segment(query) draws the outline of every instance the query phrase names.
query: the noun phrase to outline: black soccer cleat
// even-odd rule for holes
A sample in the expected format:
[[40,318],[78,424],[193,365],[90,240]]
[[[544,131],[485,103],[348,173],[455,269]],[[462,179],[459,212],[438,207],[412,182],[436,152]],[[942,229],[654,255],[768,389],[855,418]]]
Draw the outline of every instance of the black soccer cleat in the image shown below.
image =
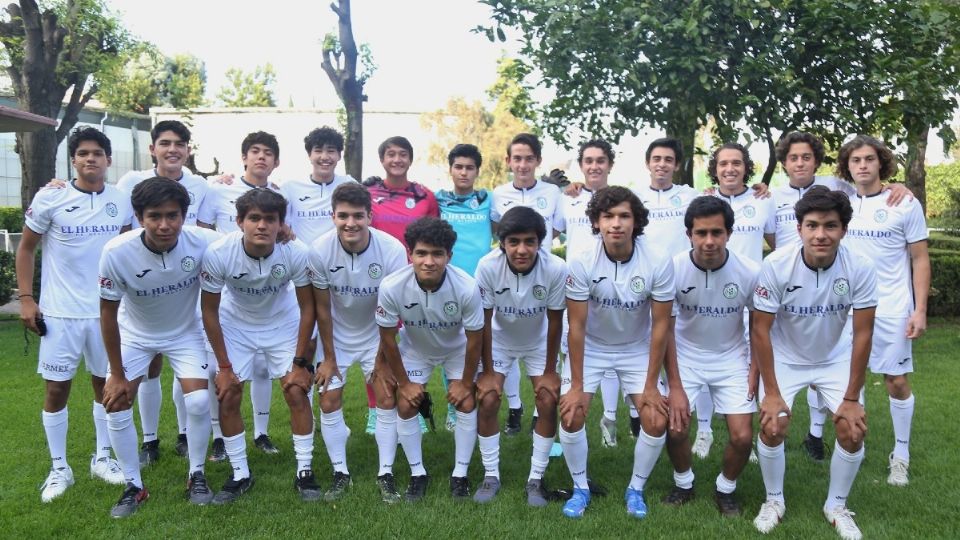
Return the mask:
[[152,463],[156,462],[160,459],[159,446],[159,439],[155,439],[155,440],[142,443],[139,454],[139,459],[141,468],[145,468]]
[[215,438],[212,444],[211,453],[207,460],[214,462],[223,462],[228,460],[225,448],[225,441],[221,438]]
[[279,449],[274,445],[268,434],[265,433],[255,438],[254,442],[255,446],[263,452],[267,454],[279,454]]
[[662,499],[663,504],[673,506],[681,506],[692,501],[695,497],[695,493],[693,488],[682,488],[674,486],[670,492]]
[[814,437],[809,432],[801,444],[801,447],[810,458],[816,462],[823,462],[825,458],[825,449],[822,437]]
[[127,483],[126,487],[121,497],[111,510],[111,517],[116,518],[122,518],[127,517],[135,513],[141,504],[149,498],[149,492],[144,488],[138,487],[131,483]]
[[742,513],[742,509],[739,503],[735,498],[733,493],[722,493],[715,490],[714,499],[717,507],[721,515],[725,517],[739,517]]
[[319,485],[317,484],[312,470],[307,469],[299,471],[294,482],[294,487],[299,493],[302,501],[308,502],[312,501],[316,501],[322,498],[323,493]]
[[401,496],[396,488],[395,479],[392,473],[387,473],[377,477],[377,484],[381,494],[381,498],[384,503],[391,504],[395,504],[401,500]]
[[509,409],[508,419],[507,420],[504,431],[505,435],[510,436],[514,436],[520,433],[521,429],[521,421],[523,413],[523,407],[513,409]]
[[235,501],[252,488],[254,481],[252,476],[239,480],[235,480],[231,474],[231,478],[226,481],[221,491],[216,494],[211,502],[216,505],[228,504]]
[[178,456],[184,457],[188,457],[188,450],[187,439],[186,434],[182,433],[177,435],[177,440],[175,444],[175,451]]
[[464,500],[470,497],[470,487],[468,477],[461,477],[451,476],[450,481],[450,490],[452,498],[459,500]]
[[336,501],[341,498],[352,484],[352,480],[350,475],[346,473],[335,471],[333,475],[331,487],[324,493],[324,500],[328,502]]
[[425,497],[430,478],[428,475],[424,474],[425,475],[411,476],[409,485],[404,495],[404,500],[411,503],[420,501]]

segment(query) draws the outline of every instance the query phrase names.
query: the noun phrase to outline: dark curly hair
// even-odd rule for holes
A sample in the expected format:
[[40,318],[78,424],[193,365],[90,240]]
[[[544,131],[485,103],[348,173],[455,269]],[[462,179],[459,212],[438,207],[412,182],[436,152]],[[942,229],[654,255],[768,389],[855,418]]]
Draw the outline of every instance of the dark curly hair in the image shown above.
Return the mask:
[[778,142],[775,149],[776,158],[781,164],[785,163],[791,145],[799,143],[805,143],[809,145],[813,151],[816,166],[822,164],[826,154],[824,145],[820,139],[811,133],[805,132],[792,132],[783,136]]
[[68,140],[68,153],[71,158],[75,157],[78,148],[81,142],[86,141],[91,141],[95,143],[103,149],[105,156],[112,157],[112,148],[110,139],[103,133],[97,129],[92,127],[81,127],[74,130],[71,134]]
[[688,233],[692,232],[693,223],[696,218],[710,217],[716,215],[722,215],[724,220],[724,226],[728,233],[732,233],[733,226],[735,221],[735,215],[733,210],[729,203],[720,198],[712,196],[699,196],[690,203],[684,217],[684,221],[685,227]]
[[372,208],[372,201],[368,189],[364,186],[355,182],[349,182],[342,184],[335,189],[332,195],[331,202],[331,209],[335,211],[338,204],[342,203],[358,207],[363,207],[369,215]]
[[858,135],[853,139],[846,143],[841,147],[838,155],[836,171],[837,175],[847,181],[852,183],[853,179],[849,169],[849,159],[852,152],[864,146],[870,146],[876,151],[880,164],[879,176],[881,181],[885,181],[897,173],[898,167],[894,154],[883,142],[869,135]]
[[708,175],[712,183],[716,185],[719,181],[717,174],[717,157],[721,151],[726,149],[739,151],[741,153],[745,168],[743,182],[745,186],[748,180],[753,176],[755,170],[753,161],[750,157],[749,152],[746,147],[738,143],[730,142],[722,145],[714,150],[708,164]]
[[447,253],[451,253],[457,238],[457,234],[452,227],[447,221],[433,217],[422,217],[409,224],[404,233],[404,239],[408,249],[412,252],[418,242],[433,246],[444,248]]
[[304,139],[304,144],[307,154],[310,154],[314,148],[322,148],[326,146],[334,147],[338,152],[342,152],[344,148],[344,136],[336,130],[327,126],[322,126],[324,127],[312,129]]
[[593,235],[601,233],[597,226],[601,214],[624,202],[629,203],[634,219],[634,224],[632,235],[634,239],[641,235],[648,222],[648,211],[637,196],[628,188],[620,186],[608,186],[597,191],[592,197],[587,207],[586,213],[591,222]]
[[592,139],[581,144],[579,148],[577,160],[578,164],[582,164],[584,151],[589,148],[598,148],[605,154],[610,164],[613,165],[615,157],[613,149],[609,142],[602,139]]
[[131,203],[137,217],[141,219],[146,208],[155,208],[173,200],[182,209],[182,215],[186,216],[190,202],[190,196],[186,188],[177,181],[158,176],[144,180],[134,187],[131,197]]
[[843,192],[831,190],[824,186],[816,185],[810,188],[795,205],[795,212],[798,223],[802,224],[804,216],[811,212],[824,212],[837,211],[845,230],[851,220],[853,211],[848,196]]

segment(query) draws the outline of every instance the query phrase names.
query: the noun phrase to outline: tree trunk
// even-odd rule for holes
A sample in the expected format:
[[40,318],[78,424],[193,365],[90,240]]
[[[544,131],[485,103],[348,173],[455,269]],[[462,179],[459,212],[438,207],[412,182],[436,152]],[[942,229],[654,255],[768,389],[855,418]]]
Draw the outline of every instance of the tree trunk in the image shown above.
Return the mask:
[[904,124],[907,130],[907,153],[905,167],[905,184],[919,201],[926,213],[926,197],[925,180],[926,176],[925,165],[925,159],[929,126],[923,122],[913,119],[908,119],[905,115]]
[[21,168],[21,200],[23,209],[27,209],[38,190],[55,177],[56,165],[56,157],[58,144],[54,127],[46,127],[40,130],[33,132],[16,133],[16,148],[20,158]]
[[356,103],[351,103],[346,107],[347,115],[347,132],[345,135],[345,167],[347,173],[358,181],[363,181],[362,173],[363,155],[363,119],[362,96]]
[[693,187],[693,171],[697,125],[696,119],[689,114],[680,98],[668,102],[668,111],[669,119],[666,126],[666,135],[680,141],[683,153],[683,158],[674,177],[674,183],[684,184]]
[[761,180],[763,184],[769,185],[776,168],[777,162],[775,147],[775,142],[769,129],[766,129],[766,140],[769,154],[768,161]]

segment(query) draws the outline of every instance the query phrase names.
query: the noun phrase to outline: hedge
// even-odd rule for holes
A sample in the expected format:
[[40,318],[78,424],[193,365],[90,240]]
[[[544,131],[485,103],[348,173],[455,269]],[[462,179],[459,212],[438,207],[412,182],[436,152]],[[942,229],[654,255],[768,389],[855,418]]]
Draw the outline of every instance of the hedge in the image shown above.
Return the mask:
[[12,233],[14,232],[18,233],[21,232],[24,225],[24,221],[23,210],[18,207],[0,207],[0,229],[5,229]]

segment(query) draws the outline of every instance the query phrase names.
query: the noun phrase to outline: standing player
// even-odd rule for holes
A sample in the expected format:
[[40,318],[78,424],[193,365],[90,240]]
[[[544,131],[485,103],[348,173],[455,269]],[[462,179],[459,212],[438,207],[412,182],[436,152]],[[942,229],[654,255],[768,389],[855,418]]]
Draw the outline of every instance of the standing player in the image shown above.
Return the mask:
[[[608,178],[614,163],[614,151],[609,143],[601,139],[594,139],[581,144],[578,154],[578,163],[584,176],[584,183],[582,189],[574,194],[567,193],[562,199],[562,224],[560,228],[566,232],[566,259],[572,260],[584,252],[592,250],[597,240],[586,212],[587,205],[594,193],[608,185]],[[601,443],[608,448],[617,446],[616,413],[620,400],[620,384],[615,371],[607,370],[600,384],[600,391],[604,410],[600,421]],[[564,333],[561,343],[561,350],[567,354],[567,344],[568,324],[564,317]]]
[[[74,475],[67,461],[68,402],[71,386],[82,355],[94,389],[93,415],[97,446],[90,464],[90,475],[113,484],[124,484],[123,474],[115,460],[111,458],[106,413],[102,404],[103,389],[107,368],[106,352],[99,336],[99,313],[95,285],[91,279],[100,254],[108,240],[131,227],[132,211],[128,197],[105,182],[112,155],[110,139],[94,128],[82,128],[73,132],[68,141],[68,151],[77,176],[66,189],[44,189],[38,192],[25,213],[23,235],[16,254],[16,269],[22,322],[27,329],[41,336],[37,373],[44,377],[45,387],[42,420],[52,463],[47,479],[41,486],[41,501],[48,502],[61,495],[74,483]],[[32,292],[35,272],[35,250],[42,246],[41,286],[43,293],[39,303]]]
[[754,196],[747,183],[754,173],[754,164],[746,147],[738,143],[726,143],[714,150],[708,165],[708,175],[717,189],[714,195],[726,201],[734,211],[735,219],[727,246],[730,250],[750,259],[758,264],[762,261],[764,239],[771,245],[775,242],[776,226],[773,218],[776,207],[772,198],[759,199]]
[[[332,485],[325,495],[325,500],[339,499],[351,483],[346,454],[346,443],[350,433],[344,421],[342,399],[348,367],[359,364],[366,380],[370,384],[380,349],[378,328],[373,318],[380,284],[386,276],[406,266],[406,253],[401,243],[386,233],[370,228],[371,198],[366,188],[356,183],[346,183],[335,189],[332,198],[333,223],[336,229],[321,236],[311,245],[309,258],[317,316],[317,324],[322,347],[319,352],[316,379],[320,389],[321,431],[333,469]],[[372,386],[377,393],[376,432],[380,461],[378,482],[384,502],[391,503],[400,501],[391,472],[397,445],[397,413],[393,396],[386,393],[383,385],[377,384]]]
[[[779,524],[785,513],[783,486],[785,470],[784,440],[789,425],[791,404],[797,393],[811,384],[832,412],[837,440],[831,461],[829,492],[823,508],[824,515],[844,540],[859,540],[862,535],[845,503],[864,456],[863,444],[866,433],[866,417],[862,402],[865,371],[870,353],[874,314],[877,305],[876,274],[871,260],[856,255],[840,243],[846,232],[852,213],[848,195],[815,185],[795,205],[801,245],[776,251],[765,259],[754,295],[755,312],[751,333],[752,361],[758,364],[762,381],[760,389],[760,433],[757,451],[767,497],[753,523],[760,532],[768,533]],[[852,347],[844,329],[851,307],[853,311],[853,334]]]
[[[693,200],[686,211],[685,226],[693,247],[688,253],[680,253],[673,258],[676,283],[676,301],[678,309],[675,330],[679,375],[688,398],[696,406],[699,393],[704,389],[708,390],[718,412],[725,415],[730,437],[724,455],[722,472],[717,476],[714,499],[721,514],[733,517],[741,513],[740,505],[733,496],[737,479],[747,462],[752,446],[752,417],[756,409],[753,389],[757,374],[754,368],[751,378],[748,345],[745,335],[744,310],[752,308],[752,297],[760,268],[759,264],[727,247],[735,226],[734,212],[730,205],[715,197],[703,196]],[[694,498],[694,476],[691,466],[691,447],[687,430],[670,430],[666,447],[674,468],[675,487],[663,502],[680,506]]]
[[[200,267],[206,247],[218,237],[216,233],[193,227],[183,228],[183,220],[189,206],[189,193],[180,183],[158,177],[143,181],[134,189],[131,204],[144,230],[128,232],[108,242],[100,259],[101,330],[109,362],[109,370],[103,393],[103,403],[108,413],[110,438],[127,481],[127,487],[111,513],[115,517],[130,516],[148,496],[141,478],[131,407],[140,383],[156,353],[166,355],[183,388],[186,407],[189,469],[188,494],[191,504],[208,504],[213,498],[204,473],[205,457],[211,428],[207,370],[203,336],[197,308],[200,284]],[[126,309],[118,310],[122,299]]]
[[[458,239],[450,262],[473,276],[480,258],[489,253],[492,241],[492,224],[490,216],[492,198],[490,192],[484,189],[476,190],[475,185],[483,159],[478,148],[471,144],[457,144],[448,155],[449,169],[453,190],[437,190],[436,196],[440,211],[440,217],[450,223],[457,235]],[[454,431],[456,422],[456,409],[448,403],[446,427],[449,431]],[[444,375],[443,381],[446,390],[448,383]]]
[[892,153],[884,144],[872,137],[860,135],[841,147],[838,158],[838,175],[857,187],[857,195],[850,198],[854,211],[845,242],[850,249],[876,262],[879,299],[869,366],[873,372],[883,374],[889,397],[889,406],[894,428],[895,446],[889,458],[890,472],[887,481],[890,485],[903,486],[908,484],[909,444],[915,400],[908,379],[908,373],[913,371],[912,340],[921,337],[926,329],[926,309],[931,277],[927,240],[928,234],[922,208],[916,200],[908,199],[891,208],[885,203],[892,195],[883,193],[882,183],[896,172],[896,162]]
[[[775,242],[770,246],[776,249],[790,248],[800,243],[794,206],[805,193],[814,185],[822,185],[832,190],[838,190],[850,195],[855,195],[856,190],[849,184],[833,176],[814,176],[825,157],[825,149],[821,140],[811,133],[803,132],[791,132],[784,136],[776,145],[776,156],[788,177],[788,184],[771,190],[776,207],[775,224]],[[823,461],[825,456],[823,438],[823,427],[826,420],[826,407],[818,398],[814,388],[808,388],[807,399],[810,415],[809,431],[801,445],[805,452],[816,461]],[[898,205],[904,197],[913,196],[903,185],[894,184],[883,188],[891,192],[886,204],[891,207]]]
[[[642,490],[665,442],[668,417],[668,406],[660,376],[670,334],[670,321],[674,291],[673,262],[663,251],[651,245],[644,233],[648,214],[636,195],[625,187],[613,186],[598,191],[590,201],[587,211],[594,229],[601,238],[594,249],[570,261],[567,283],[567,304],[569,323],[569,356],[563,367],[563,396],[560,401],[560,437],[565,458],[574,482],[573,495],[564,506],[563,514],[572,518],[581,518],[591,498],[586,475],[588,447],[584,424],[591,399],[605,371],[613,369],[639,412],[642,424],[634,451],[633,475],[625,494],[627,510],[632,517],[643,518],[648,513]],[[678,378],[675,364],[667,364],[668,378],[675,403],[670,403],[680,425],[688,407]]]
[[[159,176],[177,181],[187,189],[191,201],[183,224],[196,226],[198,210],[208,191],[208,185],[204,178],[193,174],[185,165],[190,156],[191,133],[186,125],[176,120],[166,120],[157,123],[150,132],[152,141],[149,150],[155,166],[150,169],[128,172],[118,180],[117,187],[129,197],[136,185],[146,179]],[[158,430],[162,395],[160,377],[162,366],[162,356],[157,356],[153,360],[138,393],[138,401],[142,432],[142,442],[140,456],[141,465],[146,466],[159,459],[159,447]],[[186,434],[186,414],[182,390],[175,378],[173,385],[173,401],[176,413],[178,433],[175,449],[179,455],[185,456],[187,451]],[[218,419],[212,418],[215,437],[220,437]],[[213,455],[218,455],[216,443]],[[138,229],[139,223],[134,222],[133,227]],[[212,409],[216,408],[215,400],[211,405]]]
[[207,249],[201,268],[201,308],[204,327],[218,364],[216,383],[225,448],[232,467],[231,477],[213,499],[213,504],[225,504],[235,501],[252,487],[253,481],[247,462],[245,431],[240,411],[244,383],[251,378],[254,358],[257,353],[264,354],[270,378],[280,379],[290,411],[294,450],[297,463],[297,484],[303,476],[312,476],[313,418],[308,396],[312,387],[313,361],[307,358],[306,351],[315,322],[313,301],[307,267],[308,247],[298,240],[277,245],[277,236],[284,222],[288,202],[278,193],[265,189],[251,189],[236,199],[237,223],[241,230],[224,235]]
[[[429,405],[424,389],[434,368],[442,365],[450,382],[446,400],[457,407],[458,415],[455,434],[455,464],[452,477],[465,477],[477,436],[477,417],[474,395],[474,379],[482,351],[483,312],[479,290],[474,279],[458,268],[448,265],[456,234],[448,223],[436,218],[421,218],[410,225],[405,232],[411,264],[386,278],[379,289],[376,321],[380,328],[380,342],[387,362],[397,383],[395,392],[399,418],[397,432],[411,469],[411,480],[404,497],[412,503],[424,497],[429,481],[422,457],[422,437],[417,418],[418,409]],[[396,340],[400,321],[399,344]],[[451,489],[457,486],[451,480]]]
[[[481,259],[476,273],[484,309],[484,350],[492,352],[483,358],[483,372],[476,383],[480,409],[478,421],[479,447],[485,471],[483,483],[474,496],[475,501],[483,503],[493,500],[500,488],[499,460],[500,456],[499,431],[497,419],[505,374],[509,372],[512,364],[522,360],[533,385],[539,419],[534,430],[530,473],[526,487],[528,505],[544,506],[548,503],[542,481],[556,433],[556,407],[559,393],[560,381],[556,371],[556,361],[562,330],[562,317],[565,306],[566,265],[562,259],[540,248],[547,235],[545,223],[540,215],[530,208],[519,206],[509,210],[503,215],[498,228],[500,252],[492,252]],[[459,484],[454,496],[468,496],[468,483],[465,477],[451,479]]]
[[[198,225],[207,228],[214,228],[222,234],[238,231],[236,201],[241,195],[254,188],[266,188],[279,191],[278,187],[269,180],[269,176],[279,165],[279,143],[274,135],[261,131],[257,131],[247,135],[241,143],[241,153],[244,171],[239,183],[223,184],[212,184],[209,192],[198,212]],[[268,454],[280,453],[268,435],[273,384],[264,355],[258,353],[254,360],[250,392],[254,421],[254,443],[257,448]]]
[[[536,210],[544,219],[551,239],[559,234],[562,220],[562,210],[561,193],[556,185],[545,182],[538,181],[535,173],[542,161],[542,143],[535,134],[521,133],[514,137],[507,148],[506,163],[514,177],[512,182],[498,186],[493,192],[493,203],[490,216],[495,228],[504,213],[511,208],[518,206],[525,206]],[[511,436],[520,433],[523,410],[519,392],[520,370],[516,363],[506,377],[505,384],[509,410],[505,434]]]

